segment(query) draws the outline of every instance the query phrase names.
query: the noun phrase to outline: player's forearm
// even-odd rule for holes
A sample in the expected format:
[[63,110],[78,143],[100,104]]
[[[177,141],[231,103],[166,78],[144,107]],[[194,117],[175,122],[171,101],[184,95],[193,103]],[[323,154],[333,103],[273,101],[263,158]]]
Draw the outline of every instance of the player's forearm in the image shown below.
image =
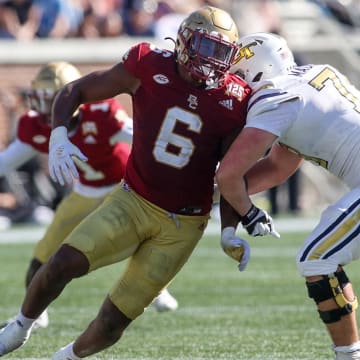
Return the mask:
[[271,166],[267,166],[266,162],[263,163],[261,159],[258,164],[257,164],[251,169],[247,172],[246,176],[248,187],[248,192],[250,195],[258,193],[269,189],[273,187],[281,184],[286,179],[279,177],[277,172],[272,170]]
[[226,200],[240,216],[244,215],[248,212],[252,205],[252,203],[248,195],[244,178],[240,176],[226,176],[222,175],[217,177],[217,181],[221,194]]
[[79,91],[74,87],[70,83],[61,90],[59,92],[55,98],[52,109],[52,127],[53,129],[60,126],[64,126],[69,129],[69,124],[72,117],[75,112],[81,104],[81,96]]
[[0,152],[0,176],[4,176],[11,171],[18,168],[32,158],[38,153],[34,148],[29,145],[24,143],[17,139],[7,147],[4,151]]
[[232,227],[236,229],[240,221],[240,217],[239,215],[231,205],[221,196],[220,201],[220,211],[221,225],[221,229],[223,229],[227,227]]
[[260,160],[246,173],[246,177],[248,185],[248,192],[250,195],[258,193],[279,185],[286,181],[298,168],[304,160],[299,156],[281,148],[282,147],[276,145],[268,156]]

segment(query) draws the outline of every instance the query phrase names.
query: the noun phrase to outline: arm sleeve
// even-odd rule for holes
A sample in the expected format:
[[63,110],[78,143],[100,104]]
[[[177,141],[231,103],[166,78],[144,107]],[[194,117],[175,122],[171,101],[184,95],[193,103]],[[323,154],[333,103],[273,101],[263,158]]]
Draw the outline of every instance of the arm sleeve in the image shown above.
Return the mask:
[[17,139],[9,145],[4,151],[0,152],[0,176],[4,176],[6,174],[10,171],[15,169],[19,167],[35,156],[38,152],[33,147],[28,144],[22,142],[18,139]]
[[132,143],[133,131],[133,123],[132,118],[129,117],[123,120],[123,126],[121,130],[120,130],[116,133],[110,138],[110,143],[113,147],[116,143],[123,142],[130,144]]

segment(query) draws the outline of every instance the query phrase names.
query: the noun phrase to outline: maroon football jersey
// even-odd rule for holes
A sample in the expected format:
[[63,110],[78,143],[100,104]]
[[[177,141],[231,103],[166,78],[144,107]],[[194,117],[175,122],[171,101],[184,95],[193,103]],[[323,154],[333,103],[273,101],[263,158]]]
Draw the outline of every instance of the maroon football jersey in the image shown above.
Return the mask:
[[[112,143],[111,138],[121,130],[124,123],[119,115],[125,109],[115,100],[111,99],[106,101],[81,105],[79,113],[79,123],[74,134],[69,133],[70,140],[88,157],[88,161],[83,163],[77,164],[79,171],[79,180],[82,184],[95,187],[108,185],[117,183],[123,178],[126,164],[130,151],[130,146],[125,143]],[[48,153],[49,141],[51,130],[50,126],[42,115],[34,111],[30,111],[20,118],[18,126],[17,135],[19,140],[30,145],[37,150],[44,153]]]
[[215,171],[220,158],[221,140],[236,130],[242,128],[245,123],[247,103],[251,91],[248,85],[238,77],[228,74],[221,85],[207,88],[196,88],[185,81],[178,75],[174,56],[171,51],[156,48],[147,43],[141,43],[131,48],[123,57],[125,68],[141,81],[141,85],[132,98],[133,104],[134,135],[132,149],[125,175],[125,180],[138,194],[160,207],[171,212],[199,215],[208,213],[211,209]]

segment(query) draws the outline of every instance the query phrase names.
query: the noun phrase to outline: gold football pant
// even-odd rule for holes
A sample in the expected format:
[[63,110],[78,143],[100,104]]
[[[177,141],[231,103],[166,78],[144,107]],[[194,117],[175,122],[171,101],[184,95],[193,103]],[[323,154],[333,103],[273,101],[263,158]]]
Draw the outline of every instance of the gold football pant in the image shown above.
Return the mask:
[[208,221],[208,216],[187,216],[171,214],[147,201],[133,191],[123,188],[121,183],[107,196],[102,205],[88,216],[69,236],[65,242],[79,250],[88,258],[91,271],[104,266],[115,263],[130,257],[124,272],[110,291],[110,297],[112,301],[128,318],[133,319],[140,315],[158,294],[170,282],[185,263],[202,236]]
[[74,192],[72,192],[64,198],[58,206],[55,213],[54,218],[43,237],[36,245],[33,252],[33,257],[43,263],[47,262],[51,255],[56,252],[62,242],[77,225],[88,215],[102,203],[104,197],[93,198],[85,197]]

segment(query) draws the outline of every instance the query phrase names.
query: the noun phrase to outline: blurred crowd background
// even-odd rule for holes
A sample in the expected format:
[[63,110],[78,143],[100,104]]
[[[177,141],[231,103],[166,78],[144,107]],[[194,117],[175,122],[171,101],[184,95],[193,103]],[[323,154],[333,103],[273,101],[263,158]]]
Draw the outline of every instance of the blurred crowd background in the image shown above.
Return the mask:
[[[182,19],[190,12],[203,5],[211,5],[220,7],[231,12],[234,17],[239,19],[241,29],[246,32],[246,27],[256,28],[256,31],[267,30],[279,30],[281,23],[277,9],[279,1],[265,0],[260,1],[256,0],[247,1],[235,0],[97,0],[0,0],[0,38],[6,39],[30,41],[35,38],[82,38],[130,36],[139,36],[162,37],[169,36],[169,32],[174,33]],[[325,13],[335,18],[346,27],[360,27],[360,8],[359,1],[351,0],[311,0]]]
[[[51,39],[80,39],[87,41],[94,39],[109,39],[136,38],[136,42],[144,40],[150,41],[170,37],[175,38],[179,24],[189,13],[203,5],[216,6],[228,11],[237,23],[241,34],[259,31],[275,32],[284,36],[290,41],[296,36],[308,35],[304,49],[316,46],[311,31],[320,35],[328,31],[320,21],[320,17],[327,20],[324,24],[331,24],[341,29],[343,41],[338,44],[338,48],[345,47],[347,34],[360,33],[360,0],[185,0],[0,0],[0,47],[11,44],[28,44],[35,41],[47,41]],[[47,172],[47,160],[45,156],[40,156],[0,180],[0,229],[19,223],[29,222],[45,224],[51,220],[53,210],[66,192],[67,188],[60,188],[49,179]],[[310,170],[304,170],[305,177],[298,173],[286,184],[278,189],[273,189],[261,200],[273,215],[306,212],[312,206],[309,197],[314,196],[336,196],[337,192],[342,190],[340,185],[326,178],[329,188],[325,190],[324,180],[320,180],[322,189],[316,189],[316,182]],[[26,87],[30,85],[28,78],[19,85],[18,78],[22,72],[16,72],[6,75],[17,79],[14,86],[0,86],[0,150],[6,148],[16,135],[17,121],[19,117],[28,107],[25,94]],[[295,9],[296,19],[302,21],[286,27],[284,14],[291,14],[283,11],[289,4]],[[299,64],[309,62],[306,51],[294,50]],[[314,183],[310,195],[302,195],[305,181]],[[0,67],[12,65],[4,60]],[[360,64],[357,52],[354,62]],[[327,62],[332,63],[330,56]],[[86,69],[91,70],[91,65]]]

